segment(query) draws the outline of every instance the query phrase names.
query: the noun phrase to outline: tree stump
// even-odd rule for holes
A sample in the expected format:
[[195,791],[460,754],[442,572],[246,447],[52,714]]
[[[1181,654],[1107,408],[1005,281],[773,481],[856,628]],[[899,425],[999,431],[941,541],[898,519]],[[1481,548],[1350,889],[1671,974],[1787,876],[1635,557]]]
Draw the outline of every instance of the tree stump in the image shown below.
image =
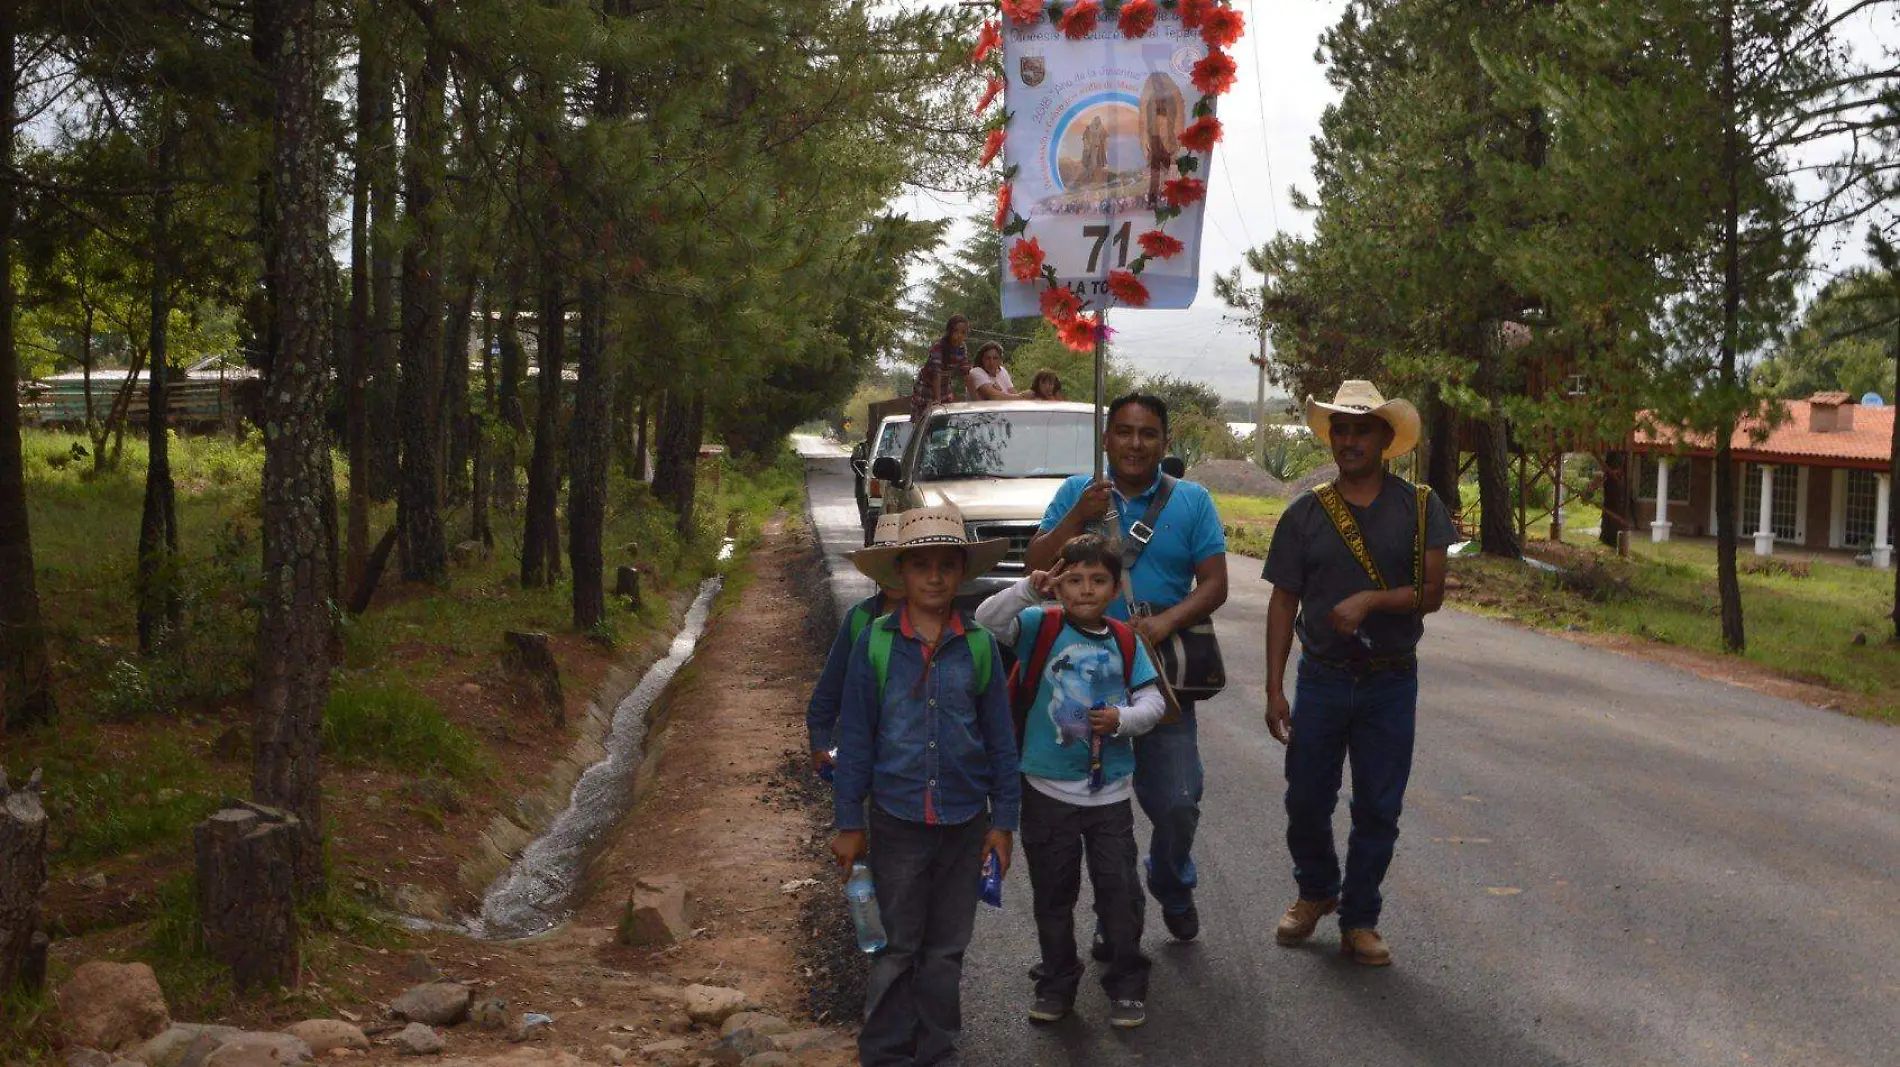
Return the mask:
[[298,930],[295,914],[297,860],[304,841],[299,820],[288,812],[240,801],[227,801],[225,806],[194,828],[198,914],[207,953],[230,967],[238,989],[294,985],[299,971]]
[[566,723],[564,692],[546,632],[510,631],[503,634],[508,650],[503,660],[508,670],[527,682],[538,694],[548,711],[553,725],[563,727]]
[[615,594],[628,599],[633,608],[638,609],[641,604],[640,575],[635,566],[621,565],[617,570]]
[[37,769],[19,790],[10,789],[4,769],[0,767],[0,994],[19,985],[36,990],[44,983],[46,938],[39,930],[40,915],[39,898],[46,881],[45,851],[48,825],[41,801],[41,775]]

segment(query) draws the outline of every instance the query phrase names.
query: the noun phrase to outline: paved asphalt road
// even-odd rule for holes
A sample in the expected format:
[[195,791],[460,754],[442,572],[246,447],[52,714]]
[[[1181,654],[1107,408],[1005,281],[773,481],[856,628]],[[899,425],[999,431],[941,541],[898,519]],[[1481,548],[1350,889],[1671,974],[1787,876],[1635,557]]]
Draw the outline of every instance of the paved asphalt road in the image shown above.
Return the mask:
[[[1900,1055],[1900,732],[1453,611],[1432,617],[1424,647],[1417,755],[1383,922],[1397,965],[1374,971],[1341,960],[1331,920],[1310,945],[1292,950],[1274,944],[1271,929],[1295,891],[1283,845],[1282,752],[1261,725],[1264,617],[1269,591],[1256,561],[1230,556],[1232,597],[1217,617],[1232,683],[1198,713],[1208,788],[1197,852],[1204,935],[1191,946],[1169,942],[1152,906],[1146,944],[1156,961],[1147,1028],[1123,1035],[1105,1027],[1106,1004],[1091,977],[1074,1016],[1050,1028],[1025,1021],[1035,949],[1025,869],[1010,875],[1005,913],[982,915],[965,974],[965,1062],[973,1067],[1019,1064],[1108,1065],[1599,1065],[1755,1064],[1894,1067]],[[850,476],[842,460],[807,453],[808,487],[842,605],[869,591],[839,553],[859,543]]]

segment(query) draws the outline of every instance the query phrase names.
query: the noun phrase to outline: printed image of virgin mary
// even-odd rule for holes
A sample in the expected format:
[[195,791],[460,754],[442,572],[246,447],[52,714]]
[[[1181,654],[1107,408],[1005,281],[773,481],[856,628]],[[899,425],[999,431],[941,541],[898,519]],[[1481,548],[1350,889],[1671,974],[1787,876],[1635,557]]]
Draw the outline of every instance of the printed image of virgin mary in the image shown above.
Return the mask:
[[1164,73],[1156,72],[1150,74],[1144,82],[1140,99],[1141,124],[1149,178],[1148,201],[1150,208],[1158,205],[1162,183],[1171,176],[1175,158],[1180,150],[1180,133],[1184,124],[1185,102],[1173,79]]

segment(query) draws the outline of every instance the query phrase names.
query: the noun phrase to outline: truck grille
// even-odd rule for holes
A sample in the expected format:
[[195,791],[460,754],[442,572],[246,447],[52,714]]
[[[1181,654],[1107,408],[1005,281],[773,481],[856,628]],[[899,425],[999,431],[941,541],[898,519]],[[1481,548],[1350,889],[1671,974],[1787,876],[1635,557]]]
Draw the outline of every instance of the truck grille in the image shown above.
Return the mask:
[[969,536],[974,540],[985,540],[995,538],[1006,538],[1009,542],[1009,550],[1004,560],[995,568],[999,572],[1020,573],[1024,571],[1028,546],[1039,530],[1038,524],[1031,522],[985,522],[969,524]]

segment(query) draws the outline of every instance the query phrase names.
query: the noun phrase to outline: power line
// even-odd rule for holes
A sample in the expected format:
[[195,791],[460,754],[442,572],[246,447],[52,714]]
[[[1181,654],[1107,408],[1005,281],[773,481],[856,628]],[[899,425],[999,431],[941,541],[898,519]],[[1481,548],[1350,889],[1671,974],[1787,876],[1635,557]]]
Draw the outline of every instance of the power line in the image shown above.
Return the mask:
[[[1277,212],[1278,186],[1273,176],[1266,107],[1264,96],[1264,65],[1260,57],[1259,42],[1259,26],[1257,20],[1253,32],[1248,33],[1256,66],[1256,94],[1260,110],[1261,144],[1266,163],[1269,191],[1269,203],[1275,234],[1281,232]],[[1255,7],[1256,17],[1261,5],[1256,1]]]

